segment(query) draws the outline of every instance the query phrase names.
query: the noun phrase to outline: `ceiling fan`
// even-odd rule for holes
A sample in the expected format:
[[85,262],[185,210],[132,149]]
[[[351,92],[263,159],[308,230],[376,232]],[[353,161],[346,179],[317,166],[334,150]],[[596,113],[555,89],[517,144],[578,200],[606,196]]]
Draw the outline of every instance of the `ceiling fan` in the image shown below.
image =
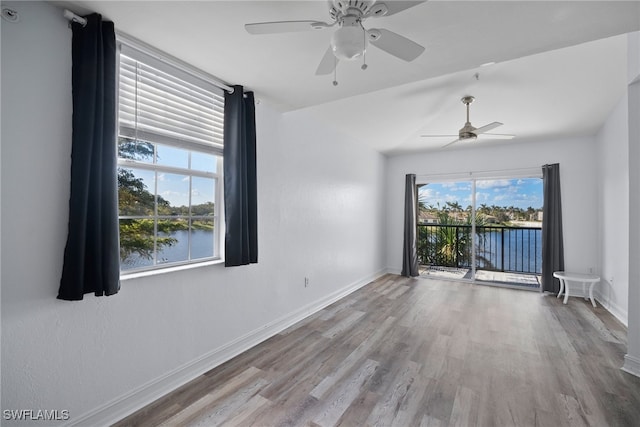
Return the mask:
[[[282,21],[245,24],[245,28],[248,33],[255,35],[320,30],[338,26],[332,36],[330,45],[319,64],[315,75],[324,75],[333,73],[339,60],[354,60],[364,56],[368,43],[396,57],[408,62],[412,61],[422,54],[426,48],[390,30],[373,28],[365,29],[362,22],[371,17],[379,17],[392,15],[424,2],[425,1],[390,1],[386,3],[373,0],[328,0],[330,23],[319,21]],[[367,69],[366,63],[360,68]]]
[[446,137],[459,137],[442,147],[443,148],[447,147],[457,142],[461,141],[474,140],[479,137],[489,137],[486,139],[513,139],[516,135],[504,134],[500,134],[486,133],[489,131],[503,125],[503,123],[497,122],[493,122],[479,128],[475,128],[470,122],[469,117],[469,105],[476,99],[472,96],[469,95],[462,98],[461,102],[466,105],[466,123],[459,131],[458,135],[420,135],[423,137],[435,137],[439,138]]

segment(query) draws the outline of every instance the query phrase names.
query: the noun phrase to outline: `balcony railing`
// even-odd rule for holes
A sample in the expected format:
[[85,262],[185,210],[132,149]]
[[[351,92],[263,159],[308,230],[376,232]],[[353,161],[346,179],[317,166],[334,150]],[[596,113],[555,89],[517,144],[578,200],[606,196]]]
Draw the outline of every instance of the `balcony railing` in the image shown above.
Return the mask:
[[[524,227],[476,226],[476,268],[484,270],[507,272],[541,274],[542,257],[541,228]],[[471,268],[472,258],[472,227],[468,225],[419,224],[418,229],[418,254],[419,262],[424,265],[464,268]]]

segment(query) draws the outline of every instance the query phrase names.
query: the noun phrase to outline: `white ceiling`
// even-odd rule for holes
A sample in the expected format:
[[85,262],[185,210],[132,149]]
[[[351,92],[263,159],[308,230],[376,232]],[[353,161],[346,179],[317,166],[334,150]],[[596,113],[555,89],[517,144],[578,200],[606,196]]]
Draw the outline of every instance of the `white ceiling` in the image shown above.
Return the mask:
[[[339,86],[332,86],[333,76],[314,76],[315,70],[328,45],[332,30],[255,36],[247,33],[242,25],[251,22],[294,20],[329,20],[327,3],[323,1],[108,1],[53,2],[81,13],[95,11],[114,21],[117,29],[160,49],[232,84],[241,84],[282,111],[304,109],[373,149],[390,154],[416,150],[439,149],[448,139],[421,139],[420,134],[455,134],[465,121],[465,110],[460,98],[467,93],[477,98],[471,106],[471,122],[477,127],[497,120],[506,124],[493,132],[517,134],[514,140],[474,142],[485,144],[513,144],[526,140],[586,135],[595,133],[624,92],[626,85],[626,37],[619,34],[640,30],[640,1],[437,1],[431,0],[389,17],[366,19],[365,26],[392,30],[425,46],[427,50],[415,61],[407,63],[371,46],[367,53],[368,70],[362,71],[359,62],[341,62],[337,68]],[[486,62],[496,62],[493,66],[479,67]]]

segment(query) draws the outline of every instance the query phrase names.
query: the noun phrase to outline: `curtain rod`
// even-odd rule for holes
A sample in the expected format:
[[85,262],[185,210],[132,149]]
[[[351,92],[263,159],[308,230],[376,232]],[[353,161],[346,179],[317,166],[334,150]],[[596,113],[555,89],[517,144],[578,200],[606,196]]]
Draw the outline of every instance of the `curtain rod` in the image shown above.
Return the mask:
[[[205,72],[201,71],[178,59],[162,52],[147,44],[126,34],[116,30],[116,38],[131,45],[142,52],[160,60],[170,59],[172,65],[188,73],[207,81],[231,94],[234,92],[234,88],[221,80]],[[80,24],[84,27],[88,21],[84,18],[65,8],[63,16],[71,22],[76,22]]]
[[491,179],[492,177],[497,178],[506,178],[510,175],[517,177],[521,177],[525,175],[538,176],[542,177],[542,167],[530,167],[528,168],[498,169],[498,170],[471,171],[461,172],[441,173],[427,174],[416,174],[417,179],[421,181],[425,180],[452,179],[462,180],[466,178],[467,179],[486,178]]
[[84,27],[85,25],[86,27],[87,20],[84,18],[67,9],[65,9],[63,13],[63,16],[70,21],[78,23]]

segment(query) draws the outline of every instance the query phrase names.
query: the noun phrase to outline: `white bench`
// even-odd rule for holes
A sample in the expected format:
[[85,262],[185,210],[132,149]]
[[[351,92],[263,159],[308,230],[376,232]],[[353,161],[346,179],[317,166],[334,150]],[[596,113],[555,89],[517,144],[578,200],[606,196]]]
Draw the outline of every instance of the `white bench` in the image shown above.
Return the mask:
[[569,282],[580,282],[583,286],[583,294],[586,301],[586,284],[590,282],[589,291],[589,298],[594,308],[597,307],[593,297],[593,286],[600,281],[600,277],[592,274],[573,273],[562,271],[557,271],[553,273],[553,277],[558,278],[560,282],[560,290],[558,293],[557,298],[559,298],[564,291],[564,299],[563,303],[567,305],[569,294]]

